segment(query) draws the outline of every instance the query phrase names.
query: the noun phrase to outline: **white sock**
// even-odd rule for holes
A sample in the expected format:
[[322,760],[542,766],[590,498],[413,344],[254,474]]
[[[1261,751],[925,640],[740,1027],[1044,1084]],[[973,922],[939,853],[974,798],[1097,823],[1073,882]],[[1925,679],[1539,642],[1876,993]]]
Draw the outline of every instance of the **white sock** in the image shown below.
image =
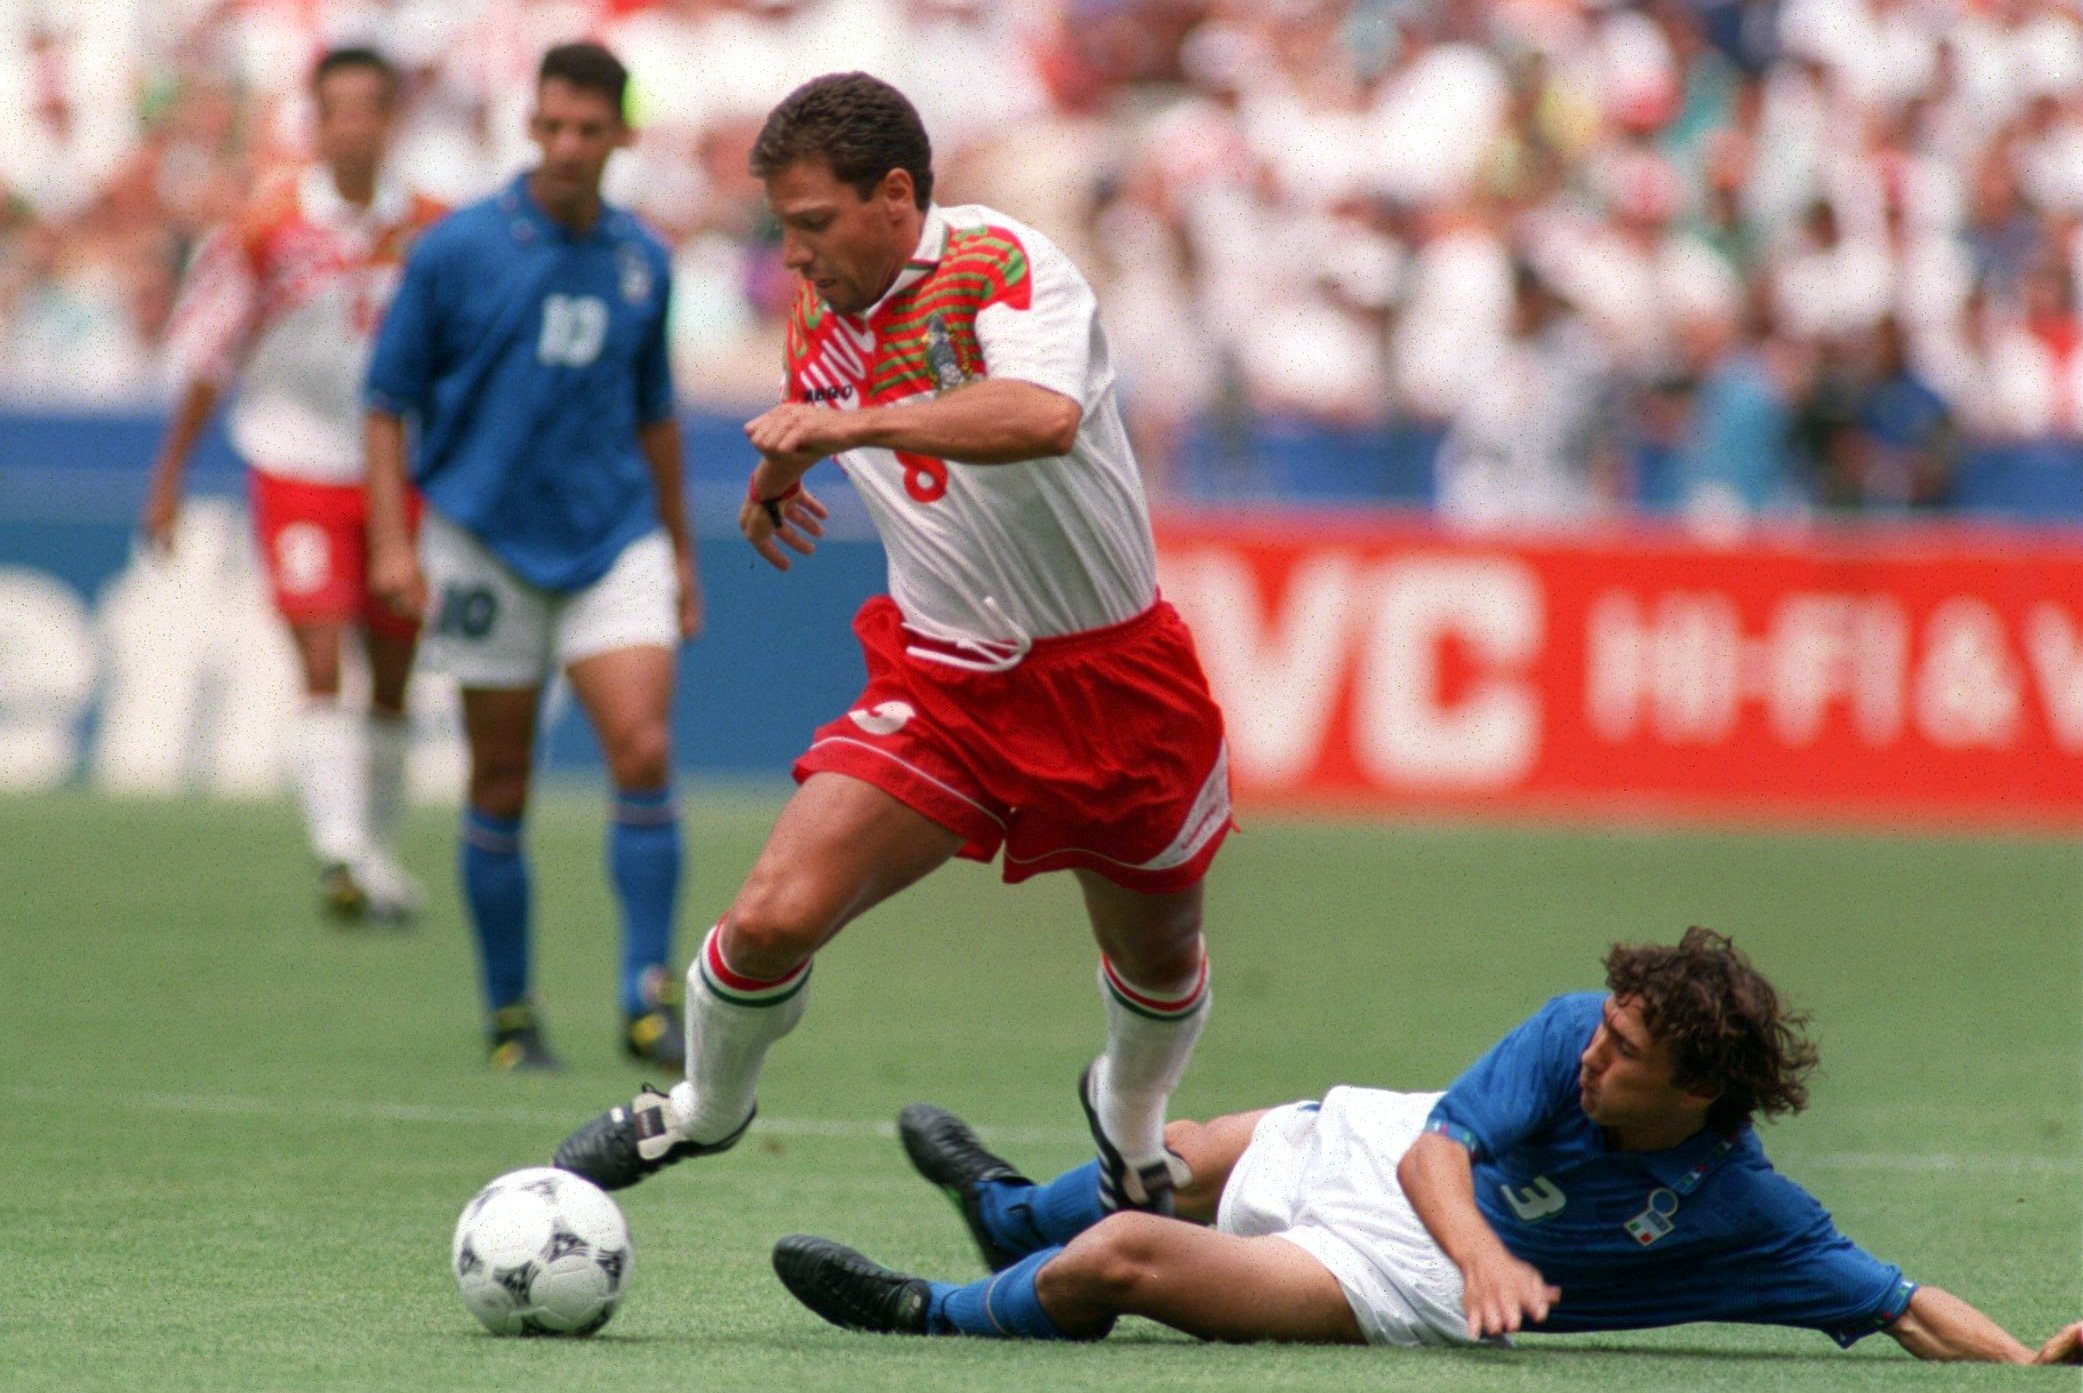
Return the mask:
[[410,720],[402,715],[395,716],[371,710],[366,721],[367,795],[366,841],[369,848],[388,854],[394,850],[393,832],[404,801],[406,764],[410,743]]
[[687,1079],[672,1090],[672,1122],[682,1136],[699,1143],[712,1143],[730,1135],[744,1124],[753,1107],[759,1073],[768,1048],[795,1027],[803,1014],[811,963],[807,961],[782,978],[769,981],[750,979],[729,969],[720,952],[721,923],[709,932],[687,973],[686,1016]]
[[1129,984],[1103,956],[1098,977],[1108,1025],[1108,1046],[1093,1070],[1093,1100],[1103,1131],[1132,1169],[1165,1159],[1163,1132],[1168,1099],[1183,1074],[1209,1010],[1208,967],[1204,952],[1199,967],[1188,979],[1157,990]]
[[367,794],[361,719],[330,699],[312,699],[296,717],[294,734],[297,790],[313,852],[323,864],[351,863],[364,853]]

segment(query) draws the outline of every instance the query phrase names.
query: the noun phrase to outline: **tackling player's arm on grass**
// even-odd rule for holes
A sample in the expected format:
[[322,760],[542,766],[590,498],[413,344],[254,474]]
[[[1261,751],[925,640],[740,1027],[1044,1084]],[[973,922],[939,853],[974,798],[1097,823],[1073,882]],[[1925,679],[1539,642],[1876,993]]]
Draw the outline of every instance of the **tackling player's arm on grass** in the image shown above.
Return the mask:
[[1399,1185],[1435,1241],[1462,1273],[1468,1330],[1472,1339],[1515,1333],[1525,1324],[1540,1324],[1563,1294],[1534,1267],[1511,1255],[1476,1205],[1470,1150],[1463,1143],[1441,1132],[1426,1132],[1412,1145],[1398,1164]]
[[1398,1163],[1398,1181],[1414,1211],[1463,1276],[1465,1310],[1471,1339],[1503,1335],[1546,1320],[1551,1307],[1566,1296],[1533,1266],[1514,1256],[1482,1214],[1476,1200],[1473,1169],[1475,1155],[1499,1155],[1535,1134],[1576,1097],[1578,1057],[1581,1050],[1581,1007],[1560,996],[1500,1040],[1462,1074],[1435,1106],[1425,1132]]
[[1924,1360],[1994,1362],[2021,1364],[2083,1364],[2083,1322],[2070,1323],[2050,1338],[2035,1352],[1969,1303],[1939,1288],[1919,1285],[1903,1314],[1882,1330],[1911,1354]]

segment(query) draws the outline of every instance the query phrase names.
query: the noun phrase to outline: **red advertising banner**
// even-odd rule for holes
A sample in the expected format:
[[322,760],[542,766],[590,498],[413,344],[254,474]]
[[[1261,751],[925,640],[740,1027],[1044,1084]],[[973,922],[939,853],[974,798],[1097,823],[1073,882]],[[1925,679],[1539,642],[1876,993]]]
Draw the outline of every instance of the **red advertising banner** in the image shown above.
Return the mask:
[[1434,808],[2034,827],[2083,828],[2083,535],[1930,527],[1804,532],[1718,546],[1667,530],[1467,539],[1413,520],[1196,515],[1161,518],[1158,533],[1163,590],[1188,618],[1229,725],[1233,779],[1240,799],[1398,810]]

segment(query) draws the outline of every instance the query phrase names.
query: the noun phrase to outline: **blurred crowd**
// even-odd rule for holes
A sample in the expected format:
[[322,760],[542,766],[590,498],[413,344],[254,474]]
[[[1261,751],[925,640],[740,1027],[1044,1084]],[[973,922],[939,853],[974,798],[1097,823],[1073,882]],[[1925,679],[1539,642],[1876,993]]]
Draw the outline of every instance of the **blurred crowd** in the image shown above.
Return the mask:
[[591,34],[629,63],[639,143],[612,171],[610,194],[635,206],[678,250],[673,344],[683,394],[720,409],[772,399],[788,284],[744,158],[762,115],[794,83],[821,72],[863,67],[912,96],[935,142],[942,200],[1000,206],[1057,239],[1097,284],[1137,442],[1156,487],[1183,487],[1212,438],[1264,420],[1352,439],[1390,430],[1426,440],[1441,508],[1470,522],[1587,518],[1650,499],[1708,522],[1778,509],[1936,507],[1954,498],[1961,460],[1996,447],[2083,449],[2083,372],[2077,286],[2083,245],[2083,18],[2073,0],[891,0],[9,0],[0,19],[0,396],[47,405],[121,404],[165,393],[156,345],[195,240],[304,143],[308,64],[327,43],[376,43],[410,75],[396,167],[431,194],[466,201],[528,163],[523,124],[537,58],[551,42]]

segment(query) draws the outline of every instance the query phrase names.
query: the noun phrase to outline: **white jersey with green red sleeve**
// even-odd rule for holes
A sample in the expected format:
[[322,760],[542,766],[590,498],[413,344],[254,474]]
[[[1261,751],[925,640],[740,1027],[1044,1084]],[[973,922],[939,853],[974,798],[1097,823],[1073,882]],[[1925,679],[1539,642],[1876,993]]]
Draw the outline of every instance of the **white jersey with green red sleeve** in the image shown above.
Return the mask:
[[376,328],[394,290],[411,237],[443,215],[443,206],[384,180],[366,209],[344,200],[324,166],[313,165],[261,195],[238,221],[214,232],[198,251],[170,325],[169,351],[185,378],[238,389],[227,420],[235,447],[254,468],[279,477],[324,484],[357,484],[362,478],[363,379]]
[[791,401],[840,409],[921,402],[978,378],[1006,378],[1032,383],[1077,400],[1084,414],[1069,454],[1009,464],[970,465],[877,448],[848,449],[836,458],[868,505],[889,557],[889,589],[909,626],[930,637],[978,644],[980,666],[1016,661],[1030,639],[1081,632],[1120,623],[1148,609],[1156,598],[1155,561],[1146,501],[1117,401],[1114,377],[1093,291],[1064,254],[1039,233],[993,210],[975,205],[929,209],[918,248],[885,297],[861,316],[836,314],[804,285],[790,314],[787,335],[787,392]]

